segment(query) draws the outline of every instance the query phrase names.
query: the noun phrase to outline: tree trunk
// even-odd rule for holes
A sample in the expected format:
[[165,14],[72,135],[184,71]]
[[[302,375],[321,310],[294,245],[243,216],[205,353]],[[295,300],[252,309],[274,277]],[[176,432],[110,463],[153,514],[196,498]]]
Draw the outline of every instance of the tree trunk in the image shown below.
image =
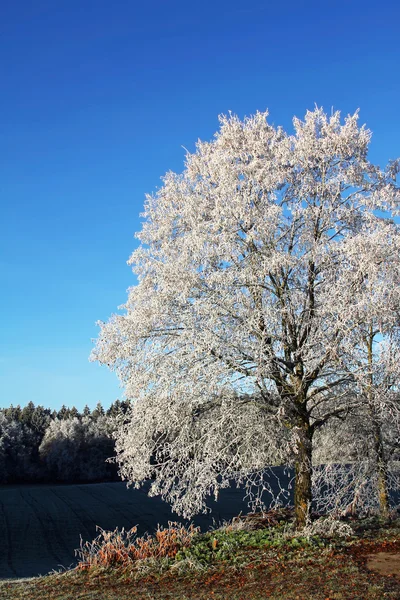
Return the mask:
[[387,463],[384,450],[381,426],[376,408],[373,390],[373,345],[375,334],[372,322],[369,328],[369,335],[366,340],[367,344],[369,373],[368,376],[368,385],[367,392],[369,408],[372,423],[377,475],[377,487],[380,515],[384,518],[388,518],[389,514],[389,501],[387,481]]
[[295,524],[298,529],[303,528],[306,524],[311,504],[312,496],[312,438],[310,425],[308,419],[300,423],[299,439],[297,445],[297,454],[295,464],[295,486],[294,495],[295,517]]
[[389,499],[387,481],[387,463],[385,459],[382,436],[379,424],[375,419],[373,423],[374,427],[374,437],[376,458],[377,476],[377,487],[380,515],[384,518],[388,518],[390,509],[389,504]]

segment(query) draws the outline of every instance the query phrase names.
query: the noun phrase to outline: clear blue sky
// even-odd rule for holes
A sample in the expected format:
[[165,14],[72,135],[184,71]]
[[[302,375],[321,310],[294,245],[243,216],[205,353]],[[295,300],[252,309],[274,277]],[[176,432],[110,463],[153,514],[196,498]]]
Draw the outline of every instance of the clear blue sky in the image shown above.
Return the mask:
[[361,118],[374,132],[370,157],[381,165],[400,154],[400,39],[399,32],[400,6],[397,1],[311,1],[182,1],[24,0],[3,0],[0,10],[1,205],[0,266],[1,275],[0,406],[31,401],[56,409],[62,404],[93,407],[100,400],[106,407],[121,394],[115,375],[87,360],[97,333],[95,320],[105,320],[126,299],[126,289],[135,282],[126,261],[137,243],[133,236],[139,227],[145,193],[154,191],[166,170],[182,170],[185,146],[191,150],[197,138],[210,139],[218,126],[217,114],[231,110],[242,116],[269,107],[272,122],[290,128],[292,115],[301,116],[316,103],[329,110],[332,106],[347,113],[361,107]]

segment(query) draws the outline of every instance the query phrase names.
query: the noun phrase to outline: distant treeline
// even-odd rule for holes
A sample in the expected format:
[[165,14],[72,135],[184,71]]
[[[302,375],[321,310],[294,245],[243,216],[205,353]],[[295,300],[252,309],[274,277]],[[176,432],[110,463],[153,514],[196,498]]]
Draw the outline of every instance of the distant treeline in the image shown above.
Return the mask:
[[118,420],[124,417],[130,402],[116,400],[106,412],[100,402],[92,412],[87,405],[80,413],[75,407],[69,408],[63,405],[59,411],[47,409],[30,401],[23,409],[19,406],[0,409],[0,483],[45,482],[83,482],[117,480],[117,465],[105,461],[115,455],[113,436]]

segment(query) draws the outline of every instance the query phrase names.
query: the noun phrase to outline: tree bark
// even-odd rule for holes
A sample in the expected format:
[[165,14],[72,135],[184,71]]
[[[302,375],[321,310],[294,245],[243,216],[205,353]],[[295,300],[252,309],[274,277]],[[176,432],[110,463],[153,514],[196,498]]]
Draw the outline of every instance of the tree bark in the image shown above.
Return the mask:
[[373,329],[372,322],[369,328],[369,334],[366,340],[367,344],[368,360],[368,365],[369,369],[367,394],[368,398],[369,410],[372,423],[377,475],[377,490],[379,505],[380,516],[384,518],[389,518],[389,500],[387,480],[387,463],[384,450],[382,432],[374,400],[373,387],[373,346],[374,338],[376,333]]
[[380,515],[384,518],[388,518],[390,509],[389,504],[389,500],[387,480],[387,462],[385,458],[383,444],[381,428],[375,419],[373,423],[374,429],[374,438],[376,459],[377,477],[377,487]]
[[297,454],[295,462],[295,487],[294,496],[295,518],[296,528],[300,529],[306,525],[311,505],[312,495],[312,435],[308,418],[301,421],[299,425],[299,437],[297,445]]

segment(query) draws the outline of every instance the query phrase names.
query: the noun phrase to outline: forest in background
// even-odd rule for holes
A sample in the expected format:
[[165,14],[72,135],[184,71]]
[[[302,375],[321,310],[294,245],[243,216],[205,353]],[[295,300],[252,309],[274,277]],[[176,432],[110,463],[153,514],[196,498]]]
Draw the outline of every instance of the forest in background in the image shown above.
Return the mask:
[[64,404],[58,412],[30,402],[23,409],[19,406],[0,409],[0,483],[5,484],[15,483],[74,482],[112,481],[118,479],[116,463],[106,461],[115,455],[115,443],[113,437],[118,421],[125,415],[129,402],[117,400],[105,411],[100,401],[92,411],[86,405],[81,413],[75,407],[67,408]]

